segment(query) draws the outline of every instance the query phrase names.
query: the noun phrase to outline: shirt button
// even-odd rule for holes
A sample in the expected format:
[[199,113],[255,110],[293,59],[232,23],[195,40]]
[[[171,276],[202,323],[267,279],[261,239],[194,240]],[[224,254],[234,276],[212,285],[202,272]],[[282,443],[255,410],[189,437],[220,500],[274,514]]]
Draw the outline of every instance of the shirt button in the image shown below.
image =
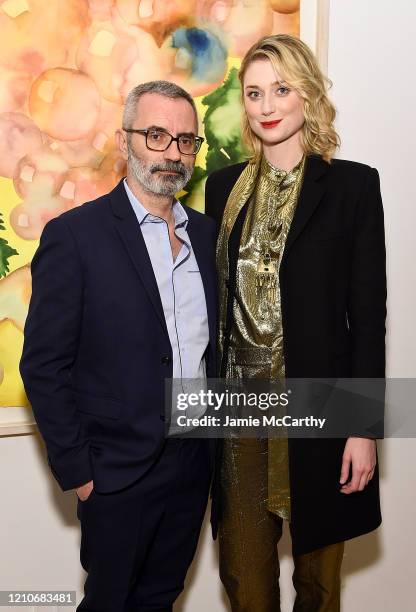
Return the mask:
[[171,358],[168,356],[162,356],[161,361],[162,364],[165,365],[169,365],[171,362]]

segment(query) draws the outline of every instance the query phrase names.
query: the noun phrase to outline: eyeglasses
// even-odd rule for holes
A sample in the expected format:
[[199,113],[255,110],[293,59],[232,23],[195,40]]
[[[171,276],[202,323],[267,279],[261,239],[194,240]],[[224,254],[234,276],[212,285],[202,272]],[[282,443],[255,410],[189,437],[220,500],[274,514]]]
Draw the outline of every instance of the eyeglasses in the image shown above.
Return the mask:
[[195,136],[191,134],[182,134],[177,137],[173,137],[170,133],[162,130],[152,128],[148,129],[139,129],[123,128],[124,131],[130,133],[135,133],[143,135],[146,137],[146,145],[149,150],[158,151],[163,151],[167,150],[173,141],[177,142],[179,151],[185,155],[196,155],[200,149],[200,148],[205,138],[199,136]]

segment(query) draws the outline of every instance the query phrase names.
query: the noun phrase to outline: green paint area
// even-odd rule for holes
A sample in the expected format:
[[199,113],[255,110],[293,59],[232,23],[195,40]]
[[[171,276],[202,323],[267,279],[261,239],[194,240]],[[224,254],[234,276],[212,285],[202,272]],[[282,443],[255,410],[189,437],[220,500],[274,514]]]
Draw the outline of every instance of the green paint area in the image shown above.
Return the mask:
[[[5,239],[0,237],[0,278],[5,277],[9,270],[9,258],[14,255],[18,255],[18,253],[15,249],[11,247]],[[3,224],[3,218],[0,212],[0,231],[5,231],[5,228]]]
[[202,103],[208,107],[204,120],[204,125],[208,148],[206,160],[206,170],[208,175],[216,169],[243,161],[245,157],[245,152],[241,142],[241,116],[240,87],[237,69],[232,68],[227,78],[221,87],[203,98]]

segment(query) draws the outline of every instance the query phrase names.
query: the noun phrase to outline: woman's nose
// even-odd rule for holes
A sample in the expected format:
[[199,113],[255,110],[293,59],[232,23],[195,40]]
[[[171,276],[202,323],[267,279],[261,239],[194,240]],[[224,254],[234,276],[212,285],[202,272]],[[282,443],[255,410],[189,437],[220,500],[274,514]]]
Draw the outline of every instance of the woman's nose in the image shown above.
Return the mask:
[[270,94],[266,92],[262,100],[262,113],[265,115],[271,115],[275,110],[275,101],[271,93]]

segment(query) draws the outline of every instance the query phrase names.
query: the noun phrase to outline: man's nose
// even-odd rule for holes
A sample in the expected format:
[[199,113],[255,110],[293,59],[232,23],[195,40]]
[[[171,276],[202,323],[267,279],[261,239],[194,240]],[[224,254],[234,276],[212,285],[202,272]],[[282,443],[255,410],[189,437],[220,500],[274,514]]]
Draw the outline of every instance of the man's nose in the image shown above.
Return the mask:
[[177,161],[181,159],[181,154],[178,147],[178,142],[172,140],[172,141],[169,146],[165,151],[164,154],[164,158],[169,160],[176,161]]

